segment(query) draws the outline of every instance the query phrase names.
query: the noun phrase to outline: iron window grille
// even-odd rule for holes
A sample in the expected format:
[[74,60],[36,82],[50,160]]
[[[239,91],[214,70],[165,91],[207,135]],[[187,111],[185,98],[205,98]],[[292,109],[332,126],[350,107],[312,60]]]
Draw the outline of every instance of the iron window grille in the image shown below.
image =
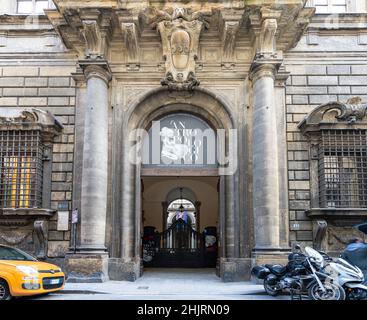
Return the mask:
[[321,130],[321,141],[319,147],[319,185],[320,207],[327,208],[333,207],[338,208],[360,208],[367,207],[367,130]]
[[42,205],[42,187],[43,165],[43,156],[44,146],[42,142],[41,132],[38,130],[0,130],[0,171],[1,175],[0,188],[0,208],[40,208]]

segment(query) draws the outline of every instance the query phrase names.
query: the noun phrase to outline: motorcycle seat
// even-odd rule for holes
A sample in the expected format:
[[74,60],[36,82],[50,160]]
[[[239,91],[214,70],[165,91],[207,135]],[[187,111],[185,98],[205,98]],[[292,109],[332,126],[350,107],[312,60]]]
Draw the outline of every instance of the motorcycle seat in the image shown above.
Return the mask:
[[283,275],[287,272],[287,268],[286,266],[278,265],[272,265],[266,264],[268,265],[265,265],[272,273],[279,276]]

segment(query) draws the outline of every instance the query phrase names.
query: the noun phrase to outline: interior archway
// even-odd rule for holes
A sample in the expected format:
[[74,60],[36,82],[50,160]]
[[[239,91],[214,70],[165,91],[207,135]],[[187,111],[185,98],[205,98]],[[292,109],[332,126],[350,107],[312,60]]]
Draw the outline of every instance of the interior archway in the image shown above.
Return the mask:
[[183,219],[190,227],[196,231],[197,229],[196,208],[194,203],[187,199],[183,198],[178,198],[168,203],[167,214],[167,228],[169,228],[179,219]]

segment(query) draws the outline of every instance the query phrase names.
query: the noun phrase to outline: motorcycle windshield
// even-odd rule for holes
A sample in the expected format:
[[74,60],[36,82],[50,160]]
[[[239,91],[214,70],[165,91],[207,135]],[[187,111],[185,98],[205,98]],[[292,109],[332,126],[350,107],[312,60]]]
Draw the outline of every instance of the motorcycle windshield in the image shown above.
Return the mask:
[[305,251],[308,256],[313,258],[318,264],[322,265],[324,259],[323,258],[321,254],[312,248],[311,247],[307,247],[306,246]]

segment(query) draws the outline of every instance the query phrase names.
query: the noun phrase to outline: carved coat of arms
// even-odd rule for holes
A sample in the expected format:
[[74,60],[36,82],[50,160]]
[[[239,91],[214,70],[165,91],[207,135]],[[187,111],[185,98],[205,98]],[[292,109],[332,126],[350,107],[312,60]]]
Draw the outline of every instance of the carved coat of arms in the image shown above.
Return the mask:
[[158,30],[161,37],[162,43],[163,56],[165,63],[166,74],[160,83],[167,86],[172,90],[191,90],[200,84],[195,75],[196,62],[198,55],[198,50],[200,35],[204,27],[208,25],[206,18],[211,15],[211,12],[201,11],[192,13],[186,8],[175,8],[170,12],[153,9],[149,9],[146,13],[150,25]]

